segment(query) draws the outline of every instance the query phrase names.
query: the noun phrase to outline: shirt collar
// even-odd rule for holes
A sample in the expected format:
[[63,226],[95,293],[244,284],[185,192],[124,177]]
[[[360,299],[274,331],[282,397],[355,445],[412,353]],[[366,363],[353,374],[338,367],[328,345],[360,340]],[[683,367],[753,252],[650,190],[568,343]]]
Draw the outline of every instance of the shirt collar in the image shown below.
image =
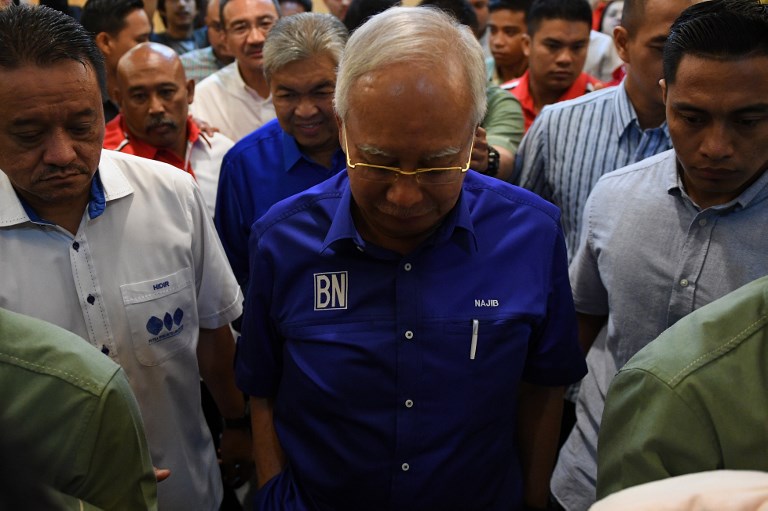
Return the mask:
[[[477,251],[477,241],[475,237],[474,228],[466,198],[467,192],[462,188],[458,201],[434,233],[425,243],[425,245],[438,245],[453,239],[458,243],[464,245],[467,251]],[[343,183],[342,195],[327,234],[319,252],[324,252],[335,243],[346,239],[350,240],[361,250],[365,249],[366,243],[360,235],[356,228],[351,214],[352,196],[348,180],[345,176]],[[466,237],[460,236],[462,232],[466,233]]]
[[[636,128],[639,132],[643,131],[639,124],[636,111],[627,93],[625,86],[627,77],[626,76],[616,88],[616,92],[614,95],[615,117],[615,123],[618,137],[621,138],[629,129]],[[669,138],[668,126],[666,120],[657,128],[649,128],[652,129],[657,129],[661,128],[667,138]]]
[[[283,155],[283,170],[287,173],[302,159],[308,162],[318,165],[313,159],[303,153],[300,149],[294,137],[286,132],[281,127]],[[331,170],[342,168],[346,166],[345,155],[339,147],[334,154],[332,160],[332,165]]]
[[[730,210],[737,207],[741,209],[745,209],[754,203],[756,203],[768,198],[768,171],[767,171],[739,195],[732,200],[726,203],[708,208],[713,210],[720,211]],[[665,176],[665,186],[669,194],[676,195],[684,197],[693,204],[696,204],[685,191],[683,182],[678,169],[679,164],[676,157],[668,160],[668,166]]]

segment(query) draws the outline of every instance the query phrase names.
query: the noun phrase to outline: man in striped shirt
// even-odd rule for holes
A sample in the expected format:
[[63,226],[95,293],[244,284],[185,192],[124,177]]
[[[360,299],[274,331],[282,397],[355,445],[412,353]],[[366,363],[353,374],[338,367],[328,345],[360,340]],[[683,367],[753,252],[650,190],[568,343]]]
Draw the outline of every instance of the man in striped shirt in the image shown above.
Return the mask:
[[563,225],[570,261],[578,245],[583,207],[592,188],[603,174],[643,159],[671,148],[659,81],[662,77],[662,50],[672,23],[691,0],[625,0],[622,23],[614,30],[614,39],[620,56],[627,65],[627,76],[620,85],[592,93],[573,100],[550,105],[541,112],[522,142],[516,158],[512,182],[538,194],[561,208]]

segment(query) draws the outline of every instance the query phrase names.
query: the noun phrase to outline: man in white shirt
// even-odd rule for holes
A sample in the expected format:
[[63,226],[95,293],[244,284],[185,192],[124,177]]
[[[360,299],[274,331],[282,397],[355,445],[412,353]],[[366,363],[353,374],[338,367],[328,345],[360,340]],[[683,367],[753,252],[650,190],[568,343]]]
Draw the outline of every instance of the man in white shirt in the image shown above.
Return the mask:
[[[240,315],[242,298],[199,191],[190,175],[162,163],[103,150],[104,117],[100,94],[105,80],[102,56],[89,34],[70,16],[40,7],[12,6],[0,12],[0,290],[0,307],[51,322],[80,336],[123,367],[137,399],[145,425],[153,465],[170,469],[172,475],[158,486],[159,509],[218,511],[223,491],[214,446],[200,407],[200,377],[204,380],[225,419],[243,419],[244,398],[235,386],[233,371],[234,344],[228,323]],[[223,461],[251,459],[247,432],[228,429]],[[239,438],[239,449],[228,449]]]
[[196,100],[192,108],[194,116],[203,120],[220,129],[222,133],[236,142],[276,116],[268,85],[263,73],[263,45],[269,31],[279,17],[279,9],[273,0],[221,0],[221,21],[229,50],[235,57],[235,61],[199,83]]
[[234,144],[230,139],[218,133],[208,136],[201,132],[188,115],[189,105],[193,102],[195,85],[193,80],[187,80],[179,56],[169,47],[156,43],[143,43],[126,53],[118,64],[118,82],[115,95],[122,112],[106,126],[104,149],[111,149],[171,164],[193,175],[198,183],[211,216],[213,218],[220,168],[223,157]]

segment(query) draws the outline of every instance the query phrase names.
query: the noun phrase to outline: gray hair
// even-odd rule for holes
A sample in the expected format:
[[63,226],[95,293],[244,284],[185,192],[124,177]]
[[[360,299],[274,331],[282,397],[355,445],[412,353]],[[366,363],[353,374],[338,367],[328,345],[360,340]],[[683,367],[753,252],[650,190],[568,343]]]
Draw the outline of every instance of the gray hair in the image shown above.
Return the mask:
[[352,34],[340,64],[334,100],[337,113],[344,120],[348,112],[348,97],[357,80],[366,74],[389,65],[402,63],[419,65],[437,69],[454,69],[458,74],[457,79],[467,84],[473,103],[473,123],[479,126],[486,112],[486,96],[487,78],[483,51],[471,30],[439,10],[423,7],[393,7],[373,17]]
[[307,12],[281,18],[270,31],[264,44],[263,53],[263,71],[268,82],[272,74],[293,62],[306,59],[318,55],[329,55],[337,65],[341,57],[348,38],[348,33],[344,24],[333,15]]

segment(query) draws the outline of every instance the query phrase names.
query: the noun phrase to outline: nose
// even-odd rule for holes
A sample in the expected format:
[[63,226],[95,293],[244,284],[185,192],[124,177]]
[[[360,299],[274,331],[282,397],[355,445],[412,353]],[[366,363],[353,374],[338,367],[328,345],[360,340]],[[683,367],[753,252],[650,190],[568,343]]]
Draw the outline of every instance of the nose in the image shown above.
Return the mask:
[[400,208],[409,208],[414,206],[423,201],[423,194],[415,175],[399,175],[397,180],[391,184],[387,192],[387,201]]
[[60,167],[65,167],[73,162],[76,158],[76,152],[74,148],[74,143],[68,133],[63,129],[56,129],[47,140],[45,144],[44,151],[43,160],[45,164]]
[[165,109],[163,103],[159,97],[155,94],[151,94],[149,102],[149,114],[163,113]]
[[257,26],[252,26],[249,30],[245,41],[249,44],[262,44],[265,40],[265,35],[263,31]]
[[317,105],[315,103],[311,98],[305,96],[300,99],[294,114],[302,118],[309,118],[315,115],[318,111]]
[[566,67],[571,65],[574,59],[573,51],[568,48],[564,48],[557,53],[556,63],[562,67]]
[[724,122],[713,122],[704,131],[700,147],[701,154],[711,161],[719,161],[727,159],[733,156],[734,152],[734,148],[732,135]]

